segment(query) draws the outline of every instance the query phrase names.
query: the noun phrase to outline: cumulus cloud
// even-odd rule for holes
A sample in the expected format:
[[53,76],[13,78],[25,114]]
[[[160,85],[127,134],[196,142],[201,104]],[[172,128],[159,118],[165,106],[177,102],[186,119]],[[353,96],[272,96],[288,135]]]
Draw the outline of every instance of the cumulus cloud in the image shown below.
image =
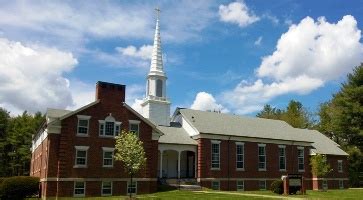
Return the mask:
[[152,45],[144,45],[137,49],[137,47],[130,45],[131,46],[123,47],[116,47],[116,50],[124,56],[127,56],[135,58],[139,58],[143,60],[150,60],[151,58],[153,47]]
[[281,36],[277,43],[276,50],[270,55],[263,58],[260,66],[256,69],[257,79],[254,83],[243,81],[232,90],[224,92],[221,98],[228,107],[240,114],[250,113],[261,109],[262,105],[274,98],[278,96],[290,93],[294,93],[303,95],[323,86],[326,82],[338,79],[348,73],[363,60],[363,45],[360,41],[361,37],[361,31],[357,28],[357,23],[353,16],[345,16],[336,23],[328,23],[325,18],[320,18],[316,21],[309,17],[307,17],[298,24],[291,25],[288,31]]
[[73,104],[72,96],[69,87],[69,80],[63,76],[64,74],[71,71],[77,65],[77,61],[71,53],[61,51],[55,48],[50,48],[42,46],[36,45],[27,46],[18,42],[11,41],[5,38],[0,38],[0,79],[2,82],[0,86],[0,104],[6,105],[19,110],[27,110],[31,112],[44,111],[46,107],[66,108],[68,106]]
[[191,104],[191,109],[201,110],[206,111],[206,110],[215,111],[220,111],[224,113],[229,112],[229,110],[220,104],[218,104],[213,96],[213,95],[210,94],[206,92],[199,92],[196,96],[196,97],[192,105]]
[[261,19],[253,13],[247,6],[244,2],[245,1],[241,1],[239,2],[233,2],[227,5],[220,5],[219,8],[219,13],[220,19],[221,21],[230,23],[237,24],[241,27],[245,27]]

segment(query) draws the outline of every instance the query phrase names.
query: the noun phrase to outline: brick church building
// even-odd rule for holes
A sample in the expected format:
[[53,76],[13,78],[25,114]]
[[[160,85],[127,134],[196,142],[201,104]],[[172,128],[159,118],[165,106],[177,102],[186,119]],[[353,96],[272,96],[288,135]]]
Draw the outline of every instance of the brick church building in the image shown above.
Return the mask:
[[[166,94],[166,83],[167,77],[164,71],[160,36],[159,19],[157,19],[150,71],[147,77],[146,97],[141,105],[142,111],[138,112],[125,103],[125,85],[102,82],[96,84],[96,96],[95,101],[76,110],[48,109],[46,113],[46,120],[33,138],[30,176],[40,177],[42,197],[85,196],[103,196],[150,193],[157,191],[158,180],[164,180],[171,183],[180,180],[194,181],[203,187],[219,190],[267,190],[271,182],[288,174],[302,174],[306,189],[337,188],[348,188],[348,170],[347,155],[336,143],[317,131],[293,128],[284,121],[256,118],[181,108],[177,108],[170,118],[170,102]],[[134,178],[135,182],[131,183],[121,164],[113,159],[115,138],[121,130],[134,131],[143,143],[147,159],[147,166]],[[312,176],[309,158],[317,154],[326,155],[327,160],[333,170],[325,178]]]

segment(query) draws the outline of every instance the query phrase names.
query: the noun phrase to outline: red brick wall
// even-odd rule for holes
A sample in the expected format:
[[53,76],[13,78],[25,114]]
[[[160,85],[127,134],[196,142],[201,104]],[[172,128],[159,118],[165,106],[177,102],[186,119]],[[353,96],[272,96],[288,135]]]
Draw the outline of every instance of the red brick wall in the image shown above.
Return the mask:
[[[34,176],[40,176],[44,178],[46,172],[48,178],[57,178],[59,172],[59,178],[126,178],[128,177],[119,161],[114,161],[114,165],[111,169],[102,167],[103,163],[103,152],[102,147],[115,147],[115,138],[105,138],[99,137],[99,124],[98,120],[104,120],[111,112],[116,121],[122,122],[121,129],[129,131],[129,120],[139,120],[139,136],[144,145],[147,159],[146,167],[138,173],[135,177],[144,178],[157,178],[158,146],[158,141],[152,140],[152,128],[137,116],[124,107],[122,103],[125,99],[125,87],[118,85],[107,85],[103,87],[98,82],[97,87],[96,98],[101,101],[97,104],[92,106],[80,112],[68,117],[61,122],[61,134],[50,134],[44,142],[43,148],[38,148],[33,155],[32,164],[32,172],[34,172]],[[75,160],[75,146],[89,146],[87,154],[87,168],[74,168]],[[76,137],[78,121],[77,115],[84,115],[91,116],[89,123],[88,137]],[[73,196],[74,181],[61,181],[59,184],[58,196]],[[86,196],[101,196],[101,181],[87,181],[86,192]],[[43,182],[43,194],[47,196],[56,196],[56,181]],[[47,155],[50,154],[46,160],[49,166],[47,171],[41,169],[41,173],[35,172],[37,170],[36,166],[39,161],[36,159],[38,154]],[[156,181],[147,182],[138,182],[142,186],[137,188],[141,192],[147,192],[156,191]],[[114,194],[126,194],[126,182],[114,182]]]
[[[198,178],[227,178],[229,173],[229,177],[234,178],[279,178],[288,173],[298,173],[297,158],[297,146],[286,145],[286,164],[287,170],[284,172],[279,171],[278,144],[266,144],[266,171],[258,171],[258,143],[252,142],[244,142],[244,171],[240,171],[236,170],[236,148],[235,141],[229,141],[229,157],[228,154],[228,140],[222,140],[220,144],[220,170],[211,170],[211,139],[198,139]],[[304,176],[308,177],[310,172],[308,161],[309,148],[305,146],[305,169]]]

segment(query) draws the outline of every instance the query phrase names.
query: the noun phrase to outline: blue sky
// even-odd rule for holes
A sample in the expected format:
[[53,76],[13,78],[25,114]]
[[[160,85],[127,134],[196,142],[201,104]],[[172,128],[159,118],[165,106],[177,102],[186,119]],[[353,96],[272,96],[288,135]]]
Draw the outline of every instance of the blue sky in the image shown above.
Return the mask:
[[319,104],[331,98],[332,94],[339,90],[340,84],[352,69],[363,61],[363,46],[361,36],[363,17],[363,1],[343,1],[339,0],[319,1],[265,0],[223,1],[56,1],[0,1],[0,81],[0,105],[16,115],[26,109],[31,112],[44,111],[48,107],[70,109],[75,109],[94,100],[95,83],[100,80],[127,85],[127,102],[136,109],[145,92],[145,78],[149,68],[155,21],[154,7],[159,6],[161,10],[161,35],[164,59],[164,67],[168,77],[167,92],[172,102],[172,110],[176,107],[189,107],[202,110],[213,109],[236,114],[253,115],[267,103],[283,109],[291,99],[298,100],[312,111],[316,110]]

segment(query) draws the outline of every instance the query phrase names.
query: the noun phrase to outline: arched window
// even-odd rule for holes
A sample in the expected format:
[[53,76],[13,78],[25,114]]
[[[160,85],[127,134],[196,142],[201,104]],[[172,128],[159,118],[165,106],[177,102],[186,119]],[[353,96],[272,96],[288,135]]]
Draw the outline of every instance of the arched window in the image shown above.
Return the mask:
[[117,122],[114,117],[111,116],[111,114],[104,119],[106,120],[99,120],[99,135],[102,136],[106,136],[111,137],[119,135],[120,129],[121,122]]
[[162,90],[163,92],[163,84],[162,80],[158,79],[156,82],[156,96],[158,97],[162,97],[162,92],[163,94]]

